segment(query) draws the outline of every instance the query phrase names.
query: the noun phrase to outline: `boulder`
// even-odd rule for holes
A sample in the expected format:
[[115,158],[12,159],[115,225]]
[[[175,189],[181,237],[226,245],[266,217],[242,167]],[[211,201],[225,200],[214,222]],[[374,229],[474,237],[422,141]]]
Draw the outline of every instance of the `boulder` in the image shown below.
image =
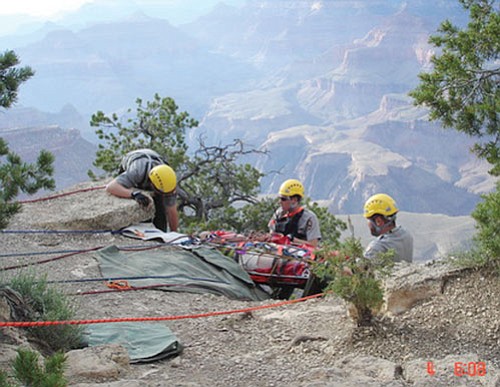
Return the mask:
[[121,345],[109,345],[88,347],[83,349],[70,351],[66,354],[67,358],[65,376],[71,383],[99,383],[123,379],[130,369],[129,361],[130,361],[127,350]]
[[447,279],[458,274],[460,270],[442,262],[433,262],[424,265],[416,264],[398,263],[390,277],[385,280],[385,301],[383,313],[395,315],[403,313],[408,310],[419,301],[425,300],[442,293]]
[[[41,200],[23,203],[23,210],[15,217],[14,221],[19,224],[28,225],[33,228],[39,228],[51,230],[116,230],[151,219],[154,215],[154,206],[148,209],[144,209],[131,199],[119,198],[109,194],[104,189],[105,183],[82,183],[64,191],[54,193]],[[38,212],[41,216],[33,217]]]

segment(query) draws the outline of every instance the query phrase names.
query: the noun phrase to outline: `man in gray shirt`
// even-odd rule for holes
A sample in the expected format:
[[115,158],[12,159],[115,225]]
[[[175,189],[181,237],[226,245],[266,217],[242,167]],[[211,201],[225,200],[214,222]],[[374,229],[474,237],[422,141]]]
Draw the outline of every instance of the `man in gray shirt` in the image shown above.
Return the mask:
[[368,221],[368,225],[372,235],[378,237],[369,244],[364,253],[365,258],[375,258],[377,254],[386,252],[390,250],[394,250],[394,262],[406,261],[411,263],[413,259],[413,238],[407,230],[400,226],[396,226],[396,214],[399,211],[393,198],[388,195],[380,193],[372,196],[367,200],[364,206],[364,216]]
[[155,208],[155,216],[152,223],[159,229],[163,231],[177,231],[178,227],[178,216],[176,204],[176,188],[177,182],[175,172],[157,152],[149,149],[140,149],[128,153],[123,158],[120,167],[120,174],[106,186],[106,191],[111,194],[118,197],[135,199],[141,206],[148,207],[152,204],[149,197],[137,190],[151,191]]

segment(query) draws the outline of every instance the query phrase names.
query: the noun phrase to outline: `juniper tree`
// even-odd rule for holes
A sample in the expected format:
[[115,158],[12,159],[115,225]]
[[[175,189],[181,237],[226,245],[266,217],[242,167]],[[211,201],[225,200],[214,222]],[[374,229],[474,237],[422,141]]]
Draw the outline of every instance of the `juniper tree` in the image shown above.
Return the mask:
[[[0,228],[5,228],[10,217],[20,210],[20,204],[10,202],[21,192],[32,194],[41,189],[53,189],[56,183],[52,180],[54,156],[49,152],[42,149],[35,163],[26,163],[15,153],[10,151],[4,139],[0,138]],[[0,108],[9,108],[17,100],[18,90],[20,85],[35,74],[29,66],[19,67],[20,62],[14,51],[9,50],[0,55]]]
[[[415,104],[428,107],[430,120],[440,120],[443,126],[465,133],[478,139],[472,150],[480,157],[487,160],[492,166],[490,174],[500,177],[500,0],[459,0],[465,9],[469,11],[469,21],[466,28],[460,29],[449,21],[444,21],[439,28],[438,33],[430,38],[430,42],[441,51],[431,58],[433,68],[431,72],[420,74],[420,85],[409,94],[415,99]],[[478,205],[472,215],[476,219],[478,231],[475,240],[479,248],[478,253],[472,255],[477,258],[475,265],[482,266],[492,263],[499,266],[500,240],[498,236],[498,217],[500,205],[497,182],[496,192],[481,197],[485,200]]]
[[420,84],[410,94],[414,99],[415,104],[428,107],[430,120],[439,120],[445,128],[451,128],[477,138],[473,150],[479,157],[487,160],[493,167],[490,173],[500,176],[500,14],[500,2],[496,0],[459,0],[465,9],[469,11],[470,19],[466,28],[461,29],[447,20],[442,23],[437,34],[430,37],[430,41],[438,50],[431,60],[433,68],[431,72],[427,72],[419,74]]

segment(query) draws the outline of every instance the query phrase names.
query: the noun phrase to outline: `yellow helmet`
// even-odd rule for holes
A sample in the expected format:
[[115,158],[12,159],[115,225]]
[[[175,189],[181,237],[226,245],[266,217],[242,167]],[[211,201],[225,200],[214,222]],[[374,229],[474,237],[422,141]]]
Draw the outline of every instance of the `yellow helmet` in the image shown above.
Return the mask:
[[163,193],[167,193],[173,191],[176,187],[176,181],[177,183],[176,175],[174,171],[170,166],[162,164],[155,167],[150,170],[149,174],[149,178],[155,188]]
[[284,182],[280,187],[279,191],[279,195],[287,196],[291,196],[298,195],[302,198],[304,195],[304,188],[301,182],[297,180],[293,179],[289,179]]
[[369,218],[376,214],[379,214],[384,216],[389,217],[395,214],[399,211],[393,198],[388,195],[381,193],[372,196],[365,202],[364,209],[364,217]]

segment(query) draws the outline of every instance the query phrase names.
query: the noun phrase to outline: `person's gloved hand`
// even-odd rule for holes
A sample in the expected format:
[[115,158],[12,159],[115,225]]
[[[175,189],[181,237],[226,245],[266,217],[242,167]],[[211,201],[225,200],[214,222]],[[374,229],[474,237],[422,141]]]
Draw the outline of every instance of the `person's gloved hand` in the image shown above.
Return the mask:
[[150,198],[139,191],[134,191],[133,193],[132,191],[131,197],[140,205],[145,208],[149,207],[150,203]]

